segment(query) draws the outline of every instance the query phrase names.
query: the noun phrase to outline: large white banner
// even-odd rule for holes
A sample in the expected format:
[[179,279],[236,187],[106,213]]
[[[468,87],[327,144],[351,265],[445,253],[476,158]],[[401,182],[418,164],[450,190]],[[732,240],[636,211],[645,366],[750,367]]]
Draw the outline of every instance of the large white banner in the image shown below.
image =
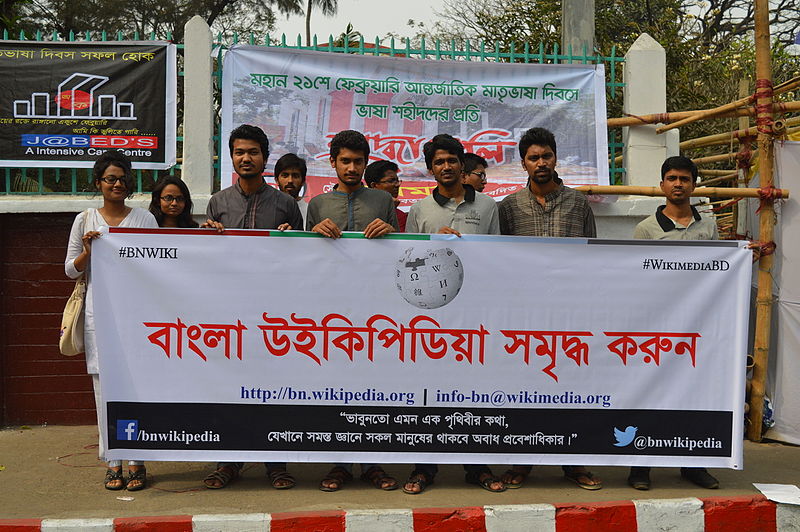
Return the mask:
[[[461,140],[467,151],[483,156],[489,163],[489,183],[484,192],[500,198],[519,189],[528,180],[521,166],[517,145],[522,133],[532,127],[546,127],[555,133],[558,146],[558,173],[568,185],[608,184],[608,165],[604,65],[553,65],[395,58],[240,45],[230,48],[224,59],[222,133],[224,142],[233,128],[243,123],[259,125],[269,136],[272,151],[267,170],[270,174],[279,156],[292,151],[308,161],[307,198],[329,190],[336,180],[329,163],[329,140],[341,130],[354,129],[363,132],[371,145],[371,160],[386,159],[398,163],[403,183],[399,197],[406,207],[429,194],[435,183],[427,171],[422,150],[423,144],[438,133],[450,133]],[[226,144],[222,151],[223,187],[232,182],[232,167]]]
[[370,241],[350,232],[338,241],[312,234],[233,230],[220,235],[198,230],[146,230],[113,228],[93,244],[92,262],[95,314],[109,459],[571,464],[742,467],[744,363],[751,255],[742,242],[666,242],[401,234]]

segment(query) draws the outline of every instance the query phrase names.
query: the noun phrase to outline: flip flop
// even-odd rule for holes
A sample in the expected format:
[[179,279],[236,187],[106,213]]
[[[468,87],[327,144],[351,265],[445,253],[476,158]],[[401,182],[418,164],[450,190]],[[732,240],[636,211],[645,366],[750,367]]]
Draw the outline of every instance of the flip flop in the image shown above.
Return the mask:
[[[572,466],[568,466],[564,468],[565,478],[575,483],[581,488],[589,490],[597,490],[602,489],[602,482],[598,479],[590,472],[588,470],[584,471],[576,471],[576,467]],[[583,479],[587,479],[598,482],[595,484],[590,484]]]
[[[486,490],[493,493],[500,493],[506,491],[506,486],[501,480],[497,478],[487,469],[479,472],[480,473],[467,473],[464,480],[469,484],[477,485]],[[497,490],[490,487],[495,483],[499,483],[502,487],[501,489]],[[482,481],[480,477],[483,475],[486,475]]]
[[[426,474],[419,470],[414,470],[409,477],[402,489],[404,493],[411,495],[418,495],[424,492],[426,488],[434,483],[432,479],[428,479]],[[420,487],[419,491],[411,491],[406,488],[407,483]]]

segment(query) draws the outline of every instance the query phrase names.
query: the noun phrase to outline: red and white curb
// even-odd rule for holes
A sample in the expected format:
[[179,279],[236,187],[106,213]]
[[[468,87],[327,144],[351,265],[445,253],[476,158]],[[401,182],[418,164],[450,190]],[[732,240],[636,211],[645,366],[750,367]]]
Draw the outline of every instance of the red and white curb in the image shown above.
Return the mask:
[[800,507],[773,503],[760,496],[710,498],[662,499],[574,504],[501,505],[480,507],[332,511],[284,513],[189,515],[96,519],[36,519],[0,520],[0,532],[27,532],[36,531],[59,532],[257,532],[296,532],[303,531],[328,532],[467,532],[476,531],[499,532],[585,532],[628,531],[651,532],[677,531],[682,532],[714,532],[718,531],[755,532],[800,532]]

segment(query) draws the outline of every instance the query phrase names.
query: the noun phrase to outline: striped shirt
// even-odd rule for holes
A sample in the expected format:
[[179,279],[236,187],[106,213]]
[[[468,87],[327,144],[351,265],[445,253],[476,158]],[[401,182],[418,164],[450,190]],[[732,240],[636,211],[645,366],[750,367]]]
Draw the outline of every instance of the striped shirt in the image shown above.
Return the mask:
[[547,237],[596,237],[596,228],[592,211],[584,194],[565,186],[559,178],[555,178],[558,185],[556,189],[545,196],[545,206],[541,205],[527,186],[503,199],[499,206],[500,228],[502,234]]

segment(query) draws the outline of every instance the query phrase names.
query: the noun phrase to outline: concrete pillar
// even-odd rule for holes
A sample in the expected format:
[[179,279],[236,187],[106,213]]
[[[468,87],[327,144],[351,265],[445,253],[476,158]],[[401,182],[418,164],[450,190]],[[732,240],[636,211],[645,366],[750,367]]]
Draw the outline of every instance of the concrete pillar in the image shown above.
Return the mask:
[[182,177],[192,193],[193,198],[197,196],[197,206],[204,206],[207,198],[213,190],[213,129],[212,60],[211,54],[212,44],[212,35],[209,27],[202,17],[194,16],[185,24],[184,73],[183,152]]
[[592,55],[594,48],[595,24],[595,0],[562,0],[562,53],[567,54],[572,46],[572,55],[583,55],[584,47],[587,55]]
[[[666,62],[665,49],[648,34],[643,33],[633,44],[625,56],[623,76],[625,84],[623,109],[625,113],[636,115],[666,113]],[[655,186],[660,180],[660,167],[667,155],[668,136],[655,133],[657,125],[643,125],[633,127],[623,128],[624,152],[624,165],[626,169],[626,185]]]

